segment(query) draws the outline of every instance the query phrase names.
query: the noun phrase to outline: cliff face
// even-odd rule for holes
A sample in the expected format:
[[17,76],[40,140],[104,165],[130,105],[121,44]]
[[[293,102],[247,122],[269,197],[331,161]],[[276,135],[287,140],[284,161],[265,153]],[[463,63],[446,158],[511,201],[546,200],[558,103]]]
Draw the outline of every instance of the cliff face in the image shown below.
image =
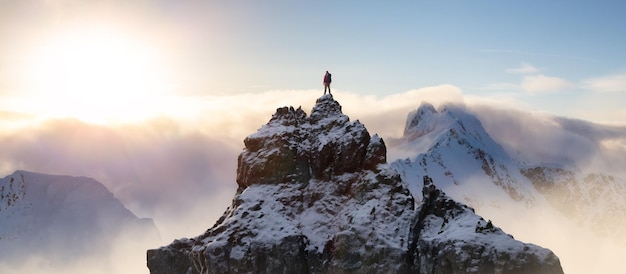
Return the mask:
[[[404,273],[420,272],[441,273],[474,273],[490,269],[512,272],[540,273],[562,273],[558,258],[548,250],[516,241],[496,228],[483,229],[487,224],[470,209],[451,200],[429,183],[424,189],[433,200],[425,199],[422,205],[416,210],[414,199],[397,172],[386,164],[386,148],[381,138],[369,134],[359,121],[351,122],[330,94],[319,98],[309,117],[301,109],[279,108],[268,123],[244,140],[245,149],[238,158],[237,180],[238,188],[232,204],[214,226],[201,235],[191,239],[180,239],[167,246],[147,251],[147,260],[151,273]],[[474,239],[491,238],[475,245]],[[511,245],[501,245],[501,240]],[[465,231],[459,234],[450,231]]]

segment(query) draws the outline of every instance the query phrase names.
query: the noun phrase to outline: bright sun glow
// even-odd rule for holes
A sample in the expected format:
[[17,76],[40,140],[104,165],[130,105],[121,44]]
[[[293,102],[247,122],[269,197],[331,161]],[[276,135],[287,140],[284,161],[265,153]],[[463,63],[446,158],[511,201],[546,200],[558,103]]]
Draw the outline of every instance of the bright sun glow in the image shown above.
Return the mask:
[[34,51],[22,71],[23,82],[27,85],[32,102],[39,102],[36,106],[39,112],[48,116],[71,117],[96,122],[108,120],[128,120],[141,119],[159,112],[159,105],[165,103],[164,98],[171,85],[166,78],[167,74],[157,49],[115,31],[100,29],[88,29],[79,31],[69,32],[49,40]]

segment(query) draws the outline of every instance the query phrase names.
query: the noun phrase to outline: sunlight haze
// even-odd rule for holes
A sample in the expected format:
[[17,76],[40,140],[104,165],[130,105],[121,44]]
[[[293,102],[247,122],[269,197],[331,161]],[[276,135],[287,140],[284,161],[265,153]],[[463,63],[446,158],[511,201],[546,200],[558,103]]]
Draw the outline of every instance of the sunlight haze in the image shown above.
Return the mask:
[[[132,244],[140,252],[170,243],[175,238],[196,236],[212,226],[230,204],[236,189],[237,156],[241,153],[244,139],[269,121],[276,109],[283,106],[301,107],[307,114],[323,93],[322,78],[326,70],[332,73],[332,93],[350,119],[362,122],[371,134],[379,134],[388,145],[388,162],[409,157],[410,152],[392,148],[402,136],[408,113],[427,101],[437,108],[451,103],[465,106],[479,117],[488,133],[506,149],[532,161],[575,163],[586,169],[601,170],[626,178],[626,38],[625,1],[285,1],[175,1],[127,0],[97,1],[0,0],[0,179],[16,170],[91,177],[103,183],[135,215],[154,219],[163,240],[146,247]],[[564,224],[556,220],[547,223],[544,235],[539,227],[529,230],[505,213],[485,212],[497,216],[506,232],[555,251],[567,273],[612,269],[621,262],[608,255],[583,268],[584,244],[594,245],[603,254],[620,254],[625,249],[584,234],[577,245],[562,237],[552,237]],[[138,273],[148,273],[143,252],[131,268]],[[123,243],[113,256],[124,258]],[[41,266],[33,263],[25,271],[40,271]],[[80,267],[93,265],[88,261],[79,263]]]

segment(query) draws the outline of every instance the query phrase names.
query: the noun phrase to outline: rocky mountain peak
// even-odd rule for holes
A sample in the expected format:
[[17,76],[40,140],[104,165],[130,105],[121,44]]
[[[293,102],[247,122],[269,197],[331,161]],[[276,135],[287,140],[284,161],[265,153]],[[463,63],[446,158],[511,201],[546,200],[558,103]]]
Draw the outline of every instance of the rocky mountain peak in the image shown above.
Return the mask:
[[[470,209],[449,199],[429,181],[425,181],[424,193],[430,199],[416,210],[415,201],[406,184],[395,170],[386,164],[386,149],[383,140],[375,135],[371,137],[361,122],[351,122],[330,94],[320,97],[308,118],[301,110],[290,107],[279,108],[267,124],[244,140],[245,148],[238,159],[237,180],[239,187],[231,205],[213,227],[197,237],[175,240],[171,245],[147,251],[148,266],[152,274],[163,273],[478,273],[490,270],[495,273],[534,273],[538,270],[543,273],[561,273],[558,258],[548,250],[518,242],[501,232],[495,237],[483,233],[487,224]],[[483,239],[477,245],[475,239]]]
[[268,123],[244,140],[245,149],[238,158],[237,181],[239,186],[244,188],[252,184],[269,184],[306,181],[312,179],[328,180],[332,175],[337,175],[348,172],[354,172],[366,169],[370,170],[375,169],[376,165],[386,162],[386,148],[384,142],[376,135],[372,137],[360,121],[350,122],[349,117],[341,113],[341,105],[333,99],[332,95],[325,95],[318,99],[309,117],[300,108],[286,107],[279,107]]
[[410,112],[407,116],[404,132],[404,136],[412,139],[417,138],[424,135],[433,130],[432,123],[430,125],[426,125],[426,121],[435,114],[438,113],[437,112],[433,105],[429,103],[423,102],[417,110]]
[[[501,146],[492,139],[476,116],[462,105],[446,104],[436,111],[429,103],[425,103],[419,108],[408,115],[403,142],[399,146],[408,151],[415,151],[414,158],[403,161],[397,161],[391,164],[403,175],[403,180],[409,183],[414,196],[418,199],[421,195],[420,190],[416,185],[421,185],[420,179],[424,174],[435,179],[439,186],[444,188],[453,187],[466,188],[467,184],[461,183],[472,177],[476,182],[485,181],[492,181],[499,189],[506,201],[509,197],[517,201],[523,201],[529,204],[534,204],[534,189],[516,183],[516,179],[522,176],[516,168],[516,164]],[[463,199],[470,203],[487,192],[479,192],[474,196],[476,187],[471,187],[459,192],[464,196],[454,198]],[[451,169],[449,165],[457,163],[464,168]],[[486,198],[495,203],[500,203],[492,195]]]
[[463,106],[459,105],[449,104],[441,106],[437,111],[431,103],[423,102],[419,108],[409,113],[406,122],[404,132],[404,138],[408,141],[414,140],[428,134],[433,134],[438,135],[442,133],[449,132],[456,137],[459,135],[471,136],[470,138],[481,140],[486,133],[483,129],[481,122],[473,115],[468,112]]
[[277,109],[275,114],[272,117],[269,122],[269,124],[277,125],[290,126],[296,126],[305,122],[306,120],[306,114],[301,108],[295,109],[292,107],[282,107]]
[[239,187],[232,204],[214,226],[201,235],[191,239],[180,239],[166,247],[148,251],[148,264],[152,273],[250,273],[341,273],[366,271],[373,273],[388,272],[406,272],[409,268],[405,258],[410,226],[414,211],[414,199],[398,175],[386,164],[386,149],[383,140],[376,135],[370,136],[364,125],[357,121],[352,122],[341,111],[341,106],[328,94],[318,99],[310,115],[292,107],[279,107],[268,123],[244,140],[245,148],[238,159],[237,180]]
[[[567,160],[557,162],[523,159],[519,152],[511,150],[507,151],[494,139],[488,134],[474,113],[461,105],[446,105],[437,110],[426,103],[408,115],[403,142],[398,145],[403,151],[412,151],[407,158],[390,163],[397,169],[417,200],[421,200],[421,179],[425,174],[432,178],[440,188],[451,194],[454,199],[463,201],[480,211],[493,210],[505,212],[520,207],[530,216],[535,216],[534,212],[549,210],[573,221],[571,227],[577,226],[601,237],[607,237],[618,243],[622,244],[626,242],[625,223],[626,202],[623,198],[626,194],[625,180],[587,167],[569,164]],[[565,134],[554,138],[572,139]],[[505,126],[498,126],[498,130],[509,131]],[[573,127],[569,122],[565,122],[564,127]],[[536,159],[545,159],[539,152]],[[582,122],[576,127],[587,128]],[[526,140],[531,145],[534,140]],[[580,132],[584,137],[585,129]],[[563,159],[568,159],[563,153]]]
[[424,120],[428,120],[424,117],[430,117],[437,112],[433,105],[424,101],[417,110],[410,112],[407,116],[404,132],[404,136],[416,135],[420,136],[428,132],[427,128],[424,128]]
[[323,119],[331,117],[335,117],[334,119],[338,118],[342,120],[349,118],[343,114],[341,105],[335,100],[331,94],[326,94],[316,100],[316,103],[311,112],[311,116],[310,121],[314,124]]

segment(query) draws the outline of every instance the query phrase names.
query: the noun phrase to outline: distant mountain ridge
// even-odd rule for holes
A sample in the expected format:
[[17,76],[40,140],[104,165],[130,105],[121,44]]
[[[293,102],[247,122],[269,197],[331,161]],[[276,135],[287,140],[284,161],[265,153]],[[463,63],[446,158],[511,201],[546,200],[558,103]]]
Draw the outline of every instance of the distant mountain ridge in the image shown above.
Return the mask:
[[542,207],[547,205],[582,227],[588,227],[597,234],[609,237],[626,244],[626,189],[626,180],[599,172],[583,172],[578,167],[562,163],[531,163],[508,153],[486,132],[478,118],[461,105],[447,104],[436,110],[431,104],[425,103],[408,115],[403,137],[395,149],[410,151],[413,156],[395,161],[391,164],[402,176],[417,199],[421,196],[419,189],[421,176],[427,175],[432,177],[436,185],[455,198],[464,201],[473,207],[480,208],[486,207],[499,208],[512,202],[526,208]]
[[359,121],[351,122],[331,95],[324,95],[318,99],[309,117],[299,108],[287,107],[279,108],[267,124],[244,140],[245,148],[238,158],[237,179],[238,188],[232,203],[215,225],[196,237],[175,240],[169,245],[147,251],[148,267],[151,273],[554,273],[563,273],[558,257],[548,249],[520,242],[474,213],[472,209],[449,198],[432,181],[428,176],[424,176],[420,202],[416,205],[413,196],[398,173],[386,163],[386,145],[377,135],[371,136]]
[[91,178],[44,174],[18,170],[0,180],[0,261],[11,264],[11,258],[18,259],[16,263],[30,256],[43,257],[52,260],[74,260],[83,256],[109,249],[118,236],[129,231],[135,231],[137,237],[158,237],[158,233],[152,219],[137,217],[122,205],[105,186]]

